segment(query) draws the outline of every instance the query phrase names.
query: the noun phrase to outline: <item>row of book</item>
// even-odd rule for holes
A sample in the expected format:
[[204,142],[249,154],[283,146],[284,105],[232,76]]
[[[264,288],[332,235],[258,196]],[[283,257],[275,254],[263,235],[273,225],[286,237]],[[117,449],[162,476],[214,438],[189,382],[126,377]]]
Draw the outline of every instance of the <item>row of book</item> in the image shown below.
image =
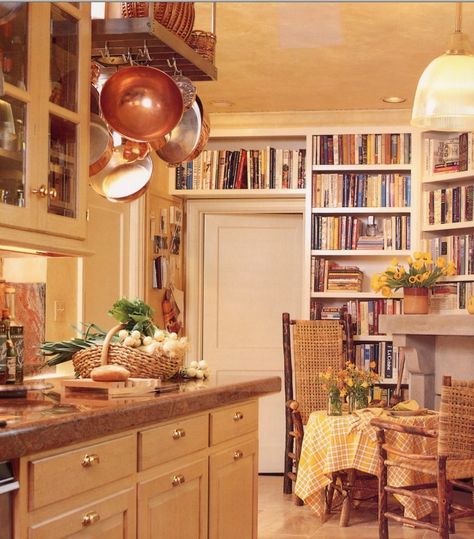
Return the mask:
[[377,233],[364,234],[368,228],[367,223],[360,218],[351,215],[333,216],[324,216],[312,214],[312,230],[311,249],[316,250],[354,250],[358,249],[385,250],[403,250],[410,249],[411,220],[409,215],[396,215],[378,219]]
[[343,312],[347,312],[351,317],[353,328],[353,335],[361,336],[380,335],[379,330],[379,316],[382,314],[401,314],[403,311],[403,300],[399,298],[381,298],[370,300],[349,300],[342,305],[336,306],[323,303],[313,297],[310,301],[310,319],[340,319]]
[[411,178],[410,174],[397,173],[393,174],[372,174],[338,173],[330,174],[312,173],[312,207],[409,207],[411,203]]
[[323,258],[311,255],[311,283],[313,292],[338,291],[353,291],[360,292],[362,288],[363,273],[358,266],[342,266]]
[[474,215],[474,185],[467,185],[448,188],[442,188],[424,192],[424,206],[428,211],[428,216],[427,224],[431,225],[436,224],[441,224],[460,223],[473,221]]
[[440,282],[442,283],[437,283],[431,288],[430,307],[430,313],[442,313],[446,311],[461,310],[466,309],[469,297],[474,295],[474,282]]
[[392,133],[376,134],[349,134],[319,135],[313,136],[312,144],[313,158],[313,165],[372,164],[411,164],[411,135],[407,133]]
[[354,350],[354,361],[357,367],[369,370],[371,365],[375,364],[374,370],[380,377],[379,383],[396,383],[398,379],[400,355],[403,353],[398,347],[394,347],[392,342],[386,341],[372,343],[355,343]]
[[184,190],[243,189],[305,189],[305,169],[306,149],[293,150],[268,147],[264,149],[216,150],[204,150],[197,159],[183,163],[176,168],[175,179],[175,186],[177,190]]
[[460,134],[450,134],[442,138],[426,138],[424,141],[424,169],[425,175],[440,173],[459,172],[471,170],[474,162],[474,155],[473,132],[465,132]]
[[431,253],[432,258],[435,262],[440,256],[444,257],[449,261],[454,261],[458,275],[469,275],[474,274],[474,234],[466,234],[464,235],[455,235],[438,237],[424,241],[423,247],[423,251]]

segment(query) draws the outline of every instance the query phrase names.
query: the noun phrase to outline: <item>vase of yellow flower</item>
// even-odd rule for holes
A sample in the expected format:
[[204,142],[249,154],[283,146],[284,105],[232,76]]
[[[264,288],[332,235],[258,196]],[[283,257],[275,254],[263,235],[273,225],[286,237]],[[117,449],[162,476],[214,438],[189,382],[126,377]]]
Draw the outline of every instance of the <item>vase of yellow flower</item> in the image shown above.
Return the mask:
[[371,283],[373,290],[377,292],[381,291],[385,297],[390,297],[393,290],[403,289],[404,293],[404,299],[403,308],[405,314],[427,314],[429,311],[429,295],[428,290],[442,277],[456,274],[455,264],[451,262],[447,263],[445,258],[439,257],[434,264],[430,253],[424,252],[416,252],[407,259],[408,265],[406,269],[395,257],[392,261],[390,266],[382,274],[375,274],[372,278]]
[[332,369],[329,369],[325,372],[320,372],[319,375],[323,385],[327,391],[328,396],[327,407],[327,414],[331,416],[338,416],[342,415],[342,409],[343,399],[346,394],[346,390],[344,380],[344,370],[336,371]]
[[347,362],[345,371],[345,382],[347,389],[349,412],[351,413],[358,409],[366,408],[369,403],[369,398],[370,388],[375,382],[379,380],[379,376],[374,370],[376,365],[375,362],[371,362],[370,369],[364,369],[357,367],[352,362]]

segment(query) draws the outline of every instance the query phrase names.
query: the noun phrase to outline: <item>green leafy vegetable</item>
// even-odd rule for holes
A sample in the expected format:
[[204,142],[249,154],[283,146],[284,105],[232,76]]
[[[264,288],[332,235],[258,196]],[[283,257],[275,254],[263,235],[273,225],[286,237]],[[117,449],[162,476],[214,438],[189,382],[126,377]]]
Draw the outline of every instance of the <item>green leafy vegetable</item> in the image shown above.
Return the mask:
[[130,331],[137,330],[143,334],[149,336],[153,336],[155,329],[152,319],[154,312],[152,308],[139,299],[136,299],[132,301],[126,298],[122,298],[114,303],[108,314],[113,317],[121,323],[126,325],[125,329]]

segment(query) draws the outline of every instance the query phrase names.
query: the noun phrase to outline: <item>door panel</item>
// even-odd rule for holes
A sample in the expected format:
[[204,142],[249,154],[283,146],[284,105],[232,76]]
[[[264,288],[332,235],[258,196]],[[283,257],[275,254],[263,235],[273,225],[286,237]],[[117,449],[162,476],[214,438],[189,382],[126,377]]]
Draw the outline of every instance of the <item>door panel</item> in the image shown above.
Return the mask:
[[[223,215],[213,214],[205,216],[203,298],[203,356],[220,380],[236,372],[242,375],[283,375],[281,315],[284,311],[301,313],[301,289],[303,250],[303,220],[301,214],[279,214]],[[284,448],[284,393],[261,399],[260,410],[260,472],[282,472]]]

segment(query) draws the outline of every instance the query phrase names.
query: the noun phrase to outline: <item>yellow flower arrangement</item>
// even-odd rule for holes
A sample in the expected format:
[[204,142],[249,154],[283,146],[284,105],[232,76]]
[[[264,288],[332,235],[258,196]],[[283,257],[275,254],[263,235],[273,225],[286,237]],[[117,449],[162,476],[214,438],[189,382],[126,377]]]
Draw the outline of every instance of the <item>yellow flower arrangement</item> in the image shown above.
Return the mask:
[[407,259],[408,268],[406,268],[395,258],[391,261],[391,265],[382,273],[373,275],[371,282],[372,289],[376,292],[381,291],[385,297],[391,296],[393,290],[397,290],[400,288],[429,288],[435,284],[441,277],[455,275],[456,273],[456,268],[453,262],[447,262],[445,258],[439,257],[434,263],[430,253],[426,252],[416,252]]

